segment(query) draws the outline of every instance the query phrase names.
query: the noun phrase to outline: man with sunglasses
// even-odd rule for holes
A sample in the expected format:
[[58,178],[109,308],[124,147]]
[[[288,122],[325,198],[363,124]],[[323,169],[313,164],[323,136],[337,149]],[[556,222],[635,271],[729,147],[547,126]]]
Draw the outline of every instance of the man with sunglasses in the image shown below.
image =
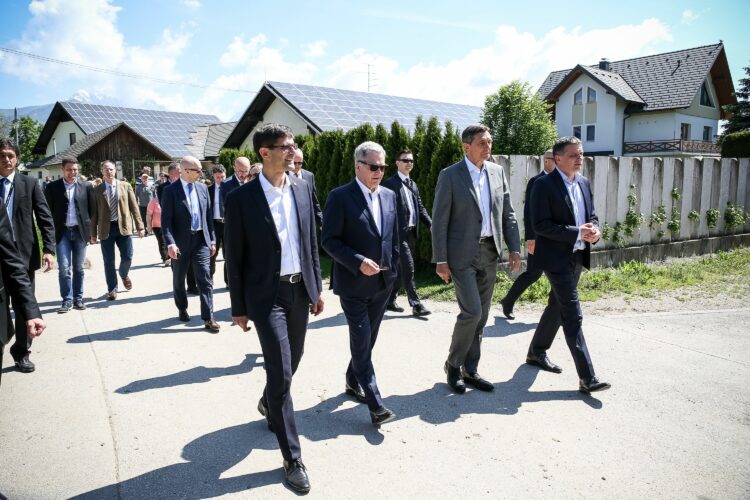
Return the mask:
[[331,287],[339,297],[349,328],[351,359],[346,373],[345,392],[368,406],[372,423],[377,426],[395,419],[395,413],[384,406],[376,381],[372,360],[372,352],[389,297],[396,278],[396,270],[399,263],[399,230],[395,195],[393,191],[381,188],[380,184],[386,169],[384,148],[380,145],[369,141],[358,145],[354,152],[355,180],[331,191],[325,205],[321,238],[323,247],[333,260],[331,275]]
[[185,282],[188,268],[192,267],[199,291],[201,314],[205,329],[215,333],[220,330],[220,326],[213,317],[213,286],[210,270],[210,258],[216,253],[216,241],[213,220],[210,213],[210,202],[207,186],[198,180],[202,178],[203,171],[200,161],[192,156],[184,156],[180,162],[181,172],[179,181],[174,182],[164,189],[161,202],[162,216],[162,232],[167,245],[173,273],[173,290],[180,321],[186,322],[190,320]]
[[315,217],[318,228],[322,227],[322,211],[318,200],[315,183],[315,177],[313,173],[303,168],[304,160],[304,155],[302,150],[298,148],[295,149],[294,164],[294,170],[289,174],[305,181],[312,187],[313,201],[313,205],[315,213]]
[[220,195],[223,199],[224,206],[226,206],[226,198],[231,191],[243,185],[251,180],[250,174],[251,168],[250,160],[246,157],[239,157],[235,159],[234,166],[234,173],[230,178],[223,182],[220,192]]
[[301,457],[301,449],[295,421],[291,393],[292,378],[301,360],[310,312],[315,316],[323,311],[322,283],[312,202],[312,189],[307,183],[287,174],[293,170],[294,144],[292,131],[284,125],[266,124],[254,132],[253,143],[256,154],[262,159],[263,167],[257,179],[235,190],[227,197],[225,247],[229,281],[232,319],[246,332],[249,320],[254,323],[262,349],[266,374],[266,386],[258,404],[258,410],[265,417],[269,429],[275,432],[284,461],[285,480],[293,490],[304,493],[310,490],[309,478]]
[[481,352],[482,333],[488,318],[503,241],[508,246],[510,268],[512,272],[520,267],[520,236],[514,211],[510,199],[509,184],[502,167],[489,161],[492,145],[492,138],[489,128],[483,125],[470,125],[461,133],[465,159],[440,171],[435,192],[432,229],[433,261],[436,265],[436,273],[446,282],[453,280],[460,312],[454,327],[448,358],[444,366],[448,384],[455,393],[464,394],[467,384],[481,391],[494,391],[494,385],[481,377],[477,371]]
[[397,280],[394,286],[386,310],[397,312],[405,311],[396,302],[397,296],[402,283],[405,288],[413,316],[426,316],[432,313],[422,305],[417,293],[414,278],[414,259],[420,221],[430,228],[432,221],[426,209],[422,203],[417,184],[409,177],[414,164],[413,152],[407,148],[400,152],[396,161],[397,173],[384,181],[383,185],[396,193],[397,209],[401,243],[400,250],[400,264]]

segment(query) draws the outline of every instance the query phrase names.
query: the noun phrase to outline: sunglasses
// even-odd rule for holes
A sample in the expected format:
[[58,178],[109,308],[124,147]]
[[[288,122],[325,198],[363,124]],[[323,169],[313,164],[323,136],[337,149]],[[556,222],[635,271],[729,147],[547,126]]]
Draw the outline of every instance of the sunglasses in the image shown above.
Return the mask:
[[376,172],[379,170],[384,173],[388,166],[389,165],[382,164],[384,165],[372,164],[362,161],[358,161],[358,162],[368,166],[370,171],[372,172]]
[[412,159],[400,159],[397,161],[404,163],[414,163],[414,160]]
[[302,166],[303,164],[303,162],[301,161],[299,162],[294,162],[294,165],[297,166]]

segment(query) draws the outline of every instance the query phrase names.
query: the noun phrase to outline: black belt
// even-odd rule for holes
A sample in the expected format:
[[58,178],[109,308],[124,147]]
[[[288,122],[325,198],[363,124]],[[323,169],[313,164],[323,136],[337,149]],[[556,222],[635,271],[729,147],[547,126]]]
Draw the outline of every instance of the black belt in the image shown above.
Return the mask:
[[413,226],[407,226],[406,230],[407,229],[409,231],[416,231],[416,227],[415,225]]
[[194,230],[191,229],[191,234],[194,235],[198,233],[202,233],[203,231],[202,229]]
[[292,284],[294,284],[298,283],[302,281],[302,273],[297,273],[293,274],[285,275],[279,277],[280,282],[288,282]]
[[66,229],[76,229],[80,226],[76,225],[70,225],[72,226],[65,225]]
[[480,237],[479,240],[480,243],[484,243],[493,242],[494,244],[493,236],[487,236],[483,237]]
[[214,221],[217,222],[224,223],[224,218],[215,218]]

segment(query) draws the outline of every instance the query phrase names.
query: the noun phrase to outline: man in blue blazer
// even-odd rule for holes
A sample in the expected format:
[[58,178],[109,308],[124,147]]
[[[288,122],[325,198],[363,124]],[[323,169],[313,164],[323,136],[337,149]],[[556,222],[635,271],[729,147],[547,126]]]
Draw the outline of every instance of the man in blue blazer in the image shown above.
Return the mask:
[[259,412],[266,417],[268,427],[275,432],[284,461],[286,483],[295,491],[306,492],[311,488],[302,458],[290,391],[293,377],[303,354],[309,314],[316,315],[323,311],[322,287],[311,185],[288,174],[294,167],[294,138],[290,128],[281,125],[267,124],[255,131],[253,138],[254,149],[263,162],[263,168],[257,179],[235,189],[226,198],[225,255],[233,321],[246,332],[249,320],[254,322],[262,349],[267,380],[264,391],[258,405]]
[[540,319],[529,348],[527,362],[547,371],[559,373],[563,370],[550,361],[546,354],[551,345],[561,324],[579,376],[579,390],[586,393],[608,389],[610,384],[597,380],[582,330],[582,312],[579,301],[577,286],[583,267],[590,268],[590,247],[601,238],[589,181],[579,173],[583,162],[583,152],[581,141],[574,137],[561,137],[553,146],[553,155],[557,168],[534,183],[531,196],[531,212],[536,239],[534,258],[535,265],[544,271],[550,282],[551,290],[547,306]]
[[395,193],[379,186],[386,169],[384,148],[375,142],[365,142],[356,147],[354,154],[356,179],[331,191],[325,204],[321,239],[323,247],[333,260],[331,283],[334,293],[338,295],[349,326],[351,358],[346,374],[346,392],[368,405],[372,423],[376,426],[394,419],[396,414],[384,406],[376,381],[372,360],[372,352],[396,276],[399,263],[399,232]]
[[162,233],[167,244],[173,273],[173,285],[174,297],[181,321],[189,321],[190,317],[187,311],[188,303],[185,283],[188,266],[192,266],[198,287],[201,306],[201,317],[204,322],[205,328],[213,332],[218,332],[220,327],[213,317],[213,285],[210,272],[210,258],[216,251],[216,242],[212,217],[209,213],[209,199],[208,190],[204,183],[198,182],[202,175],[202,165],[196,157],[186,156],[180,160],[181,174],[180,180],[172,183],[163,190],[163,198],[160,202],[162,211]]

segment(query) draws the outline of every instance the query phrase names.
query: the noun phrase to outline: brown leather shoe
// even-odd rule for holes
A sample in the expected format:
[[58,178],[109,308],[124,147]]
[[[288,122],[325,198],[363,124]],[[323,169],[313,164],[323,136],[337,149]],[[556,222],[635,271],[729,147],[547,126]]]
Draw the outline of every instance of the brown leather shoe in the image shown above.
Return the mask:
[[132,288],[132,282],[128,275],[127,276],[122,278],[123,283],[126,290],[131,290]]
[[116,299],[117,297],[117,290],[115,289],[107,293],[107,300],[109,300],[111,301]]
[[204,328],[212,332],[219,332],[220,330],[220,325],[213,319],[212,319],[204,321]]

